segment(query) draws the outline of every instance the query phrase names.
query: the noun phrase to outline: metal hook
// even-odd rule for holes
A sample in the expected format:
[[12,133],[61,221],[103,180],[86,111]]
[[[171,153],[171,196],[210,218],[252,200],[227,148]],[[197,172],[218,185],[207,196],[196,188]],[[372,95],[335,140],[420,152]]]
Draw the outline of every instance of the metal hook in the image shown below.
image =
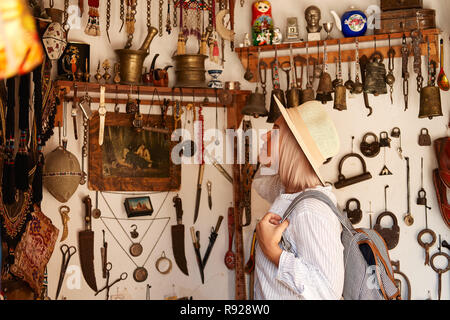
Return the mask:
[[389,185],[386,185],[384,189],[385,201],[385,211],[387,211],[387,190],[389,187]]

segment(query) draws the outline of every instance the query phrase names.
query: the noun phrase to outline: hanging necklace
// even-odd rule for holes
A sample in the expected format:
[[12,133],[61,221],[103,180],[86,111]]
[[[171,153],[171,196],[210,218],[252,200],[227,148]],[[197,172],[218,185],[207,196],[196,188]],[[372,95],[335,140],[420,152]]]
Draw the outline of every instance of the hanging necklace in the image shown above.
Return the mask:
[[150,30],[151,26],[151,0],[147,0],[147,29]]
[[172,26],[171,20],[170,5],[170,1],[172,0],[168,0],[167,16],[166,21],[166,31],[169,35],[171,34]]
[[[133,273],[133,277],[136,282],[142,282],[146,280],[148,276],[148,271],[144,268],[153,251],[158,243],[168,224],[170,220],[170,217],[166,217],[167,221],[163,229],[146,259],[141,267],[135,262],[131,256],[136,257],[142,254],[143,248],[141,243],[150,229],[157,217],[163,206],[169,194],[168,191],[163,201],[154,218],[148,220],[152,221],[139,242],[134,242],[131,238],[129,234],[124,228],[115,214],[102,192],[100,192],[103,199],[110,211],[114,217],[113,219],[116,220],[132,244],[129,249],[129,252],[127,252],[104,221],[105,217],[100,217],[100,219],[106,228],[110,233],[121,248],[136,267],[135,271]],[[165,219],[164,217],[159,219]]]
[[159,0],[159,36],[162,37],[163,35],[163,10],[164,0]]

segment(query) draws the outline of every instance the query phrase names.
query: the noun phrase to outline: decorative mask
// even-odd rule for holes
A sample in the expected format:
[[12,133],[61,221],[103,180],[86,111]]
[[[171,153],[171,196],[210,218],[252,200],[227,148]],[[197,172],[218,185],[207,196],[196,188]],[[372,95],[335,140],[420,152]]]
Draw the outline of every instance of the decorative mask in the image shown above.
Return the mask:
[[48,56],[52,60],[58,60],[62,55],[67,45],[66,34],[61,24],[57,22],[54,22],[49,25],[44,34],[42,38],[43,40],[44,46]]

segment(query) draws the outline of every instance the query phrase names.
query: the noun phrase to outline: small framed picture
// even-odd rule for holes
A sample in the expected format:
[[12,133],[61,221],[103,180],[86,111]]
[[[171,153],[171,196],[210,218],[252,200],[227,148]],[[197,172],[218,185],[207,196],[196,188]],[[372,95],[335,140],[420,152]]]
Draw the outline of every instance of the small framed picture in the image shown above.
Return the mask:
[[146,197],[126,198],[124,203],[128,218],[143,216],[151,216],[154,210],[153,209],[152,204],[150,199],[147,195]]

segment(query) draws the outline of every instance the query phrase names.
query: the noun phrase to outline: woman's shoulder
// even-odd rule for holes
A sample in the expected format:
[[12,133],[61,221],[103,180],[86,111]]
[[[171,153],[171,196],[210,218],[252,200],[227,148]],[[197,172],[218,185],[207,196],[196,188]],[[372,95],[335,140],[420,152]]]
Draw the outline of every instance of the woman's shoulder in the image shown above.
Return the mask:
[[[301,201],[295,208],[296,213],[294,216],[312,219],[322,219],[331,220],[335,221],[338,220],[334,212],[329,205],[322,201],[316,198],[308,198]],[[323,192],[327,196],[328,196],[335,206],[337,204],[337,200],[330,187],[324,187],[320,186],[310,190],[315,190]]]

